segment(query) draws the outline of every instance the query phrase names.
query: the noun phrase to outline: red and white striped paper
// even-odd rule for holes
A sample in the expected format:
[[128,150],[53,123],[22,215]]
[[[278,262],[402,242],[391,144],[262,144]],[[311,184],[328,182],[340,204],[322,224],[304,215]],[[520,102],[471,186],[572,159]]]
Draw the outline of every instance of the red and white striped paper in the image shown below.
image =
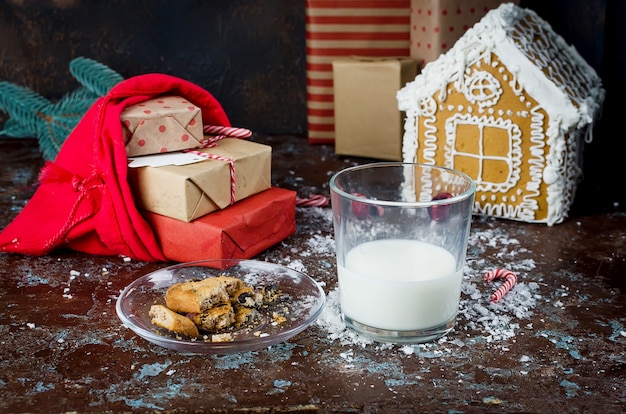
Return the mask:
[[334,106],[332,60],[353,56],[386,57],[409,57],[410,43],[410,0],[306,0],[307,115],[309,144],[334,143]]

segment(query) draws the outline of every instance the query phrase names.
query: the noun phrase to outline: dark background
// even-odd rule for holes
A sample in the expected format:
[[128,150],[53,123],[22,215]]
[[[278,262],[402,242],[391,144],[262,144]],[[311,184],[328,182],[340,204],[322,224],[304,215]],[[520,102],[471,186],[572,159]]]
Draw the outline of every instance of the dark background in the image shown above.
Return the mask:
[[[187,0],[170,1],[164,0],[0,0],[0,79],[29,88],[52,100],[56,100],[79,85],[69,72],[69,61],[78,56],[89,57],[108,66],[126,78],[143,73],[160,72],[184,78],[207,89],[221,102],[234,125],[249,128],[259,134],[300,135],[306,141],[305,1]],[[626,195],[623,170],[625,145],[622,110],[626,91],[624,83],[626,34],[623,23],[626,13],[626,2],[619,0],[521,0],[521,6],[531,8],[551,24],[555,31],[571,43],[599,74],[607,91],[601,120],[596,124],[592,143],[585,147],[583,180],[578,189],[573,211],[577,213],[613,211],[626,211]],[[0,111],[0,123],[7,117]]]

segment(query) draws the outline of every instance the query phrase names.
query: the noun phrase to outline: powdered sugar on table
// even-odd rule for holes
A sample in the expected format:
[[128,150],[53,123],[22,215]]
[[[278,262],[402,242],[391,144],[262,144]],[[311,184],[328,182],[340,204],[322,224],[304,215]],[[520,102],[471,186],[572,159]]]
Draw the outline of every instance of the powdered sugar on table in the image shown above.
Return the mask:
[[[308,238],[305,250],[292,249],[295,257],[284,257],[280,260],[287,266],[310,275],[323,286],[328,286],[325,309],[316,323],[317,327],[326,331],[328,340],[350,347],[375,347],[379,349],[395,350],[407,354],[427,352],[432,356],[449,354],[451,345],[456,348],[479,343],[507,351],[507,344],[513,340],[520,326],[533,327],[529,320],[540,298],[539,284],[533,280],[534,261],[529,250],[523,247],[515,237],[497,227],[497,219],[476,218],[489,226],[471,231],[463,279],[461,300],[455,328],[450,334],[433,343],[402,346],[376,343],[346,328],[341,318],[335,272],[335,247],[332,229],[332,211],[328,208],[298,208],[298,214],[314,216],[315,220],[303,220],[316,222],[319,226],[314,229],[300,229]],[[505,268],[517,274],[519,282],[499,301],[493,304],[488,298],[498,287],[497,283],[483,281],[483,274],[496,267]],[[317,269],[312,269],[313,264],[304,265],[314,257],[321,266]]]

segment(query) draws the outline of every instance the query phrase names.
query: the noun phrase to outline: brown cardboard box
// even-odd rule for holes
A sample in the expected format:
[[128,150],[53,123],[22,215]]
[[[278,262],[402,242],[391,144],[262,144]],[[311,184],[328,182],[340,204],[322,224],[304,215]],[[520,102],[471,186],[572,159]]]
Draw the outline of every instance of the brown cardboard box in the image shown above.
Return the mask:
[[[129,168],[129,180],[139,206],[143,209],[184,221],[190,221],[216,210],[225,208],[231,204],[231,164],[227,161],[209,159],[186,165],[170,165],[158,167],[149,167]],[[219,141],[215,147],[198,150],[199,152],[232,159],[234,163],[235,181],[235,201],[241,200],[271,187],[271,146],[234,138],[227,138]]]
[[335,138],[334,125],[332,63],[334,59],[355,55],[364,56],[409,56],[410,28],[410,0],[371,0],[365,1],[343,0],[306,0],[305,12],[306,16],[306,64],[308,141],[312,144],[332,144]]
[[396,94],[407,82],[413,80],[417,73],[417,60],[407,57],[391,58],[352,57],[333,61],[334,98],[335,112],[335,153],[342,155],[349,155],[396,161],[402,161],[402,147],[403,125],[402,114],[398,109]]
[[249,259],[296,232],[295,214],[296,208],[296,193],[290,190],[275,188],[271,188],[240,201],[229,207],[204,216],[191,222],[185,222],[146,211],[145,216],[153,228],[161,245],[163,252],[167,259],[180,262],[187,262],[206,259]]
[[425,63],[433,61],[443,53],[447,52],[464,33],[469,28],[479,21],[490,9],[497,8],[501,3],[510,2],[519,4],[519,0],[411,0],[411,30],[410,35],[411,41],[410,56],[418,60],[419,67],[423,67]]
[[145,101],[128,107],[123,110],[120,116],[123,128],[127,153],[129,157],[167,152],[199,147],[203,138],[203,126],[200,108],[181,97],[175,96],[164,96]]

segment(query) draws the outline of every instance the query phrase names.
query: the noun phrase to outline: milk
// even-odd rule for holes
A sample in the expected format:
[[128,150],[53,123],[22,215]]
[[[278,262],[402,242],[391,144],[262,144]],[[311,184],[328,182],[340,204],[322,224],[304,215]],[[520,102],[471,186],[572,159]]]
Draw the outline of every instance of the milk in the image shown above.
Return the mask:
[[355,247],[347,253],[344,266],[338,266],[339,287],[341,310],[350,319],[375,328],[390,330],[407,331],[434,328],[450,322],[456,315],[459,302],[462,277],[462,269],[456,270],[456,259],[445,249],[428,243],[411,240],[390,239],[367,242]]

